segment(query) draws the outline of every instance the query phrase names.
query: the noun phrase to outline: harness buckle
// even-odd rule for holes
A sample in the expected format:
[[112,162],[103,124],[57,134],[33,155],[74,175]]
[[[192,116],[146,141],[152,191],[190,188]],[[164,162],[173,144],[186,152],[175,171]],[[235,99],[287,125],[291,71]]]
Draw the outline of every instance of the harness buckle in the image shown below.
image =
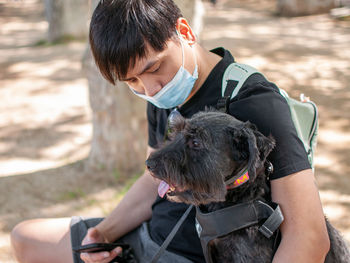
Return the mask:
[[227,113],[228,113],[229,106],[230,102],[230,98],[229,96],[225,96],[220,98],[219,98],[217,102],[217,109],[222,112]]
[[270,238],[273,234],[279,227],[283,221],[284,219],[282,212],[279,205],[277,204],[276,203],[276,207],[272,213],[264,223],[259,229],[259,230],[265,237]]

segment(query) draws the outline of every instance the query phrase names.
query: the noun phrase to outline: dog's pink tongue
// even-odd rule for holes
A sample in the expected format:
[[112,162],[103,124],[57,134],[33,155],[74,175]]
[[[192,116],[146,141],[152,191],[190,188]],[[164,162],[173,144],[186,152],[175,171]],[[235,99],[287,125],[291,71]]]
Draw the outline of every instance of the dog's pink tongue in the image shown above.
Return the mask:
[[165,181],[161,181],[158,187],[158,193],[161,198],[165,197],[164,196],[168,191],[170,187]]

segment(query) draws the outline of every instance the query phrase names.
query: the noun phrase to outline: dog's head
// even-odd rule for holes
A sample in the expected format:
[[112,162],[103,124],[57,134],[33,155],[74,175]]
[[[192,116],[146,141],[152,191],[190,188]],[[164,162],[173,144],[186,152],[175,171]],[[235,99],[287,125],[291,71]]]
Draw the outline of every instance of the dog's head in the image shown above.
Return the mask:
[[177,115],[172,121],[170,126],[171,132],[169,136],[170,140],[165,143],[163,147],[151,154],[147,160],[146,165],[151,174],[162,181],[158,190],[160,196],[167,195],[169,200],[197,205],[215,202],[224,201],[227,192],[224,180],[247,165],[251,183],[255,180],[257,172],[263,170],[265,159],[274,146],[274,140],[263,135],[249,122],[244,123],[227,114],[211,110],[197,113],[190,119],[185,119]]

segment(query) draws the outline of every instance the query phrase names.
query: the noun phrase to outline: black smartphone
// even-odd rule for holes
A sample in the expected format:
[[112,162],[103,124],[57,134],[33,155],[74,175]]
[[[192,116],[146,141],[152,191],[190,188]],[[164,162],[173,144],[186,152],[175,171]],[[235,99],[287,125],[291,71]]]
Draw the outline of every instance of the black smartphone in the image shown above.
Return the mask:
[[130,247],[128,244],[122,243],[93,243],[91,244],[84,245],[77,247],[73,247],[72,250],[78,253],[82,253],[84,252],[91,253],[105,251],[110,251],[119,246],[120,247],[124,250],[124,249],[128,249]]

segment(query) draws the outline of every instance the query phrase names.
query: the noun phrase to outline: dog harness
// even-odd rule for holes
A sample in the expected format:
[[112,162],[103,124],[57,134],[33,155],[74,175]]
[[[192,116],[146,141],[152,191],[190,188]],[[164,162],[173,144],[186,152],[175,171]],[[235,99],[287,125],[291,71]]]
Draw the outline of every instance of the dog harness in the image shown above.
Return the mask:
[[267,219],[259,229],[259,230],[265,237],[270,238],[284,220],[282,213],[278,204],[272,203],[271,205],[259,200],[243,203],[217,210],[209,213],[203,213],[198,206],[196,208],[196,229],[200,239],[205,259],[207,263],[213,263],[211,256],[211,249],[209,245],[209,241],[247,227],[258,224],[262,219]]
[[[211,250],[209,244],[211,240],[218,238],[238,230],[257,224],[263,220],[266,219],[259,230],[265,237],[270,238],[284,220],[283,215],[278,204],[274,203],[268,204],[260,200],[247,202],[238,204],[211,212],[207,213],[203,213],[200,209],[200,207],[196,207],[196,229],[199,236],[205,259],[207,263],[213,263],[211,257]],[[225,181],[226,187],[229,190],[240,186],[249,180],[248,168],[246,166],[236,175]],[[273,170],[272,164],[268,161],[266,161],[266,173],[269,175]],[[275,243],[278,238],[276,235]]]

